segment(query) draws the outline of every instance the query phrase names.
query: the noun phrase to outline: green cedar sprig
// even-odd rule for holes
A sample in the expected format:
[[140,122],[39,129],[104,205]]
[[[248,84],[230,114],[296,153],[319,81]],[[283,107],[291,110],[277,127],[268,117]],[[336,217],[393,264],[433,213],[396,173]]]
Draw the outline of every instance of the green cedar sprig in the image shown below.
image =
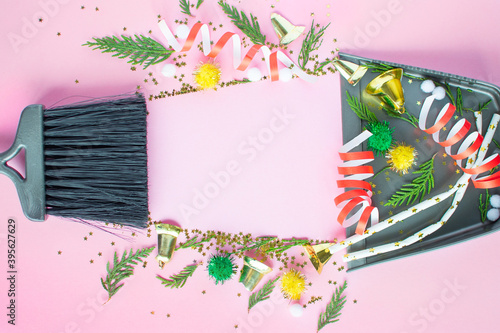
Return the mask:
[[[382,73],[388,70],[395,69],[396,67],[383,63],[367,62],[369,63],[364,64],[365,66],[369,68],[374,72],[378,73]],[[409,74],[404,71],[403,72],[403,76],[407,77],[407,78],[419,80],[425,80],[423,79],[425,78],[416,76]]]
[[208,242],[212,239],[217,237],[214,233],[213,235],[209,235],[206,237],[202,237],[198,242],[198,235],[195,236],[189,239],[184,243],[178,244],[180,245],[176,247],[175,251],[182,249],[192,248],[193,249],[197,248],[202,247],[204,243]]
[[304,70],[306,70],[306,66],[310,58],[310,53],[318,49],[322,45],[324,32],[329,27],[330,23],[327,25],[320,28],[316,32],[316,27],[313,20],[311,25],[311,29],[310,29],[302,43],[301,49],[299,54],[298,61],[299,66]]
[[464,108],[465,111],[473,112],[476,111],[482,112],[482,111],[487,109],[489,104],[490,104],[492,100],[489,100],[489,101],[483,104],[479,104],[478,108],[479,109],[475,110],[471,108]]
[[193,16],[190,10],[191,5],[189,0],[179,0],[179,6],[181,9],[181,13],[191,16]]
[[347,287],[347,283],[345,280],[344,283],[340,288],[337,287],[332,297],[331,301],[327,304],[326,311],[320,314],[318,321],[317,331],[319,331],[327,325],[338,321],[341,314],[340,312],[343,308],[346,302],[346,296],[342,295],[342,294]]
[[415,174],[421,174],[417,178],[413,179],[411,183],[403,185],[400,190],[396,191],[396,194],[393,195],[385,205],[386,206],[397,206],[402,205],[406,200],[406,205],[413,204],[417,199],[420,195],[420,202],[422,201],[424,196],[430,192],[434,186],[434,178],[433,174],[434,170],[434,156],[430,160],[422,164],[419,169],[413,172]]
[[256,304],[269,298],[275,287],[275,283],[279,280],[279,276],[274,279],[270,279],[260,290],[250,295],[248,307],[248,312],[250,312],[250,309],[256,305]]
[[362,120],[364,120],[368,122],[368,123],[379,122],[376,116],[373,112],[369,110],[367,106],[359,101],[357,97],[353,96],[349,96],[351,95],[346,91],[347,97],[347,102],[349,105],[352,111]]
[[180,273],[170,276],[169,279],[164,278],[159,275],[157,275],[157,277],[165,287],[170,287],[171,289],[176,288],[182,288],[185,284],[188,278],[192,276],[196,269],[199,265],[197,264],[193,264],[185,267],[183,269]]
[[384,111],[385,109],[387,115],[393,118],[399,119],[405,121],[409,123],[416,128],[418,127],[418,122],[419,122],[418,118],[407,112],[406,112],[403,114],[398,113],[394,111],[384,108]]
[[147,257],[151,253],[155,246],[148,248],[138,249],[134,254],[132,248],[127,256],[127,251],[124,252],[122,257],[120,261],[117,254],[117,253],[114,254],[113,267],[114,268],[110,269],[110,264],[108,261],[106,268],[108,274],[107,275],[105,280],[101,279],[101,283],[103,287],[108,293],[108,300],[118,292],[125,284],[121,283],[124,279],[129,277],[133,274],[134,270],[134,266],[138,264],[138,262],[142,262],[142,259]]
[[117,36],[108,36],[101,38],[93,38],[94,41],[88,41],[82,46],[88,46],[93,48],[93,50],[101,50],[102,53],[112,53],[112,56],[120,59],[129,58],[128,63],[135,65],[143,65],[143,69],[161,62],[169,58],[174,51],[170,49],[166,49],[164,46],[153,39],[142,35],[135,35],[132,37],[122,35],[121,37]]
[[196,5],[196,9],[198,9],[204,1],[205,0],[198,0]]
[[485,198],[484,202],[483,199],[483,194],[480,194],[479,199],[479,209],[481,218],[481,222],[485,222],[487,218],[487,213],[491,196],[489,193],[488,189],[486,189]]
[[238,28],[255,44],[259,44],[264,45],[266,41],[266,36],[262,34],[257,18],[250,14],[250,21],[243,11],[238,11],[237,7],[231,6],[222,0],[220,0],[218,3],[222,8],[224,12],[231,20],[235,25]]

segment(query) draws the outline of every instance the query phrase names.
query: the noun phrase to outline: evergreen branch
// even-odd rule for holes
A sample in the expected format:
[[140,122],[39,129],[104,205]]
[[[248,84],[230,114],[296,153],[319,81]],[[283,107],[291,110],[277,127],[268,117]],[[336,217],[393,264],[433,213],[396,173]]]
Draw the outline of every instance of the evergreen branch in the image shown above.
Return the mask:
[[422,201],[424,196],[430,192],[434,186],[434,179],[433,175],[434,169],[434,156],[430,160],[424,163],[420,166],[418,170],[412,173],[421,175],[416,178],[409,184],[404,184],[389,200],[384,206],[398,206],[403,204],[406,199],[406,205],[413,204],[417,199],[420,195],[420,202]]
[[500,144],[494,139],[492,139],[493,143],[495,144],[498,149],[500,149]]
[[101,50],[102,53],[112,53],[112,56],[120,59],[129,58],[128,63],[132,63],[134,65],[143,65],[143,69],[161,62],[169,58],[174,51],[170,49],[166,49],[164,46],[153,39],[142,35],[134,35],[134,37],[130,37],[122,35],[121,37],[115,36],[108,36],[101,38],[93,38],[94,41],[88,41],[81,46],[90,46],[94,50]]
[[484,110],[485,110],[489,107],[488,106],[492,100],[489,100],[489,101],[483,104],[479,104],[478,109],[479,110],[475,110],[471,108],[464,108],[464,110],[472,112],[476,111],[481,112]]
[[327,305],[325,312],[320,314],[318,321],[317,331],[319,331],[327,325],[338,321],[341,314],[340,312],[343,308],[346,302],[346,296],[342,295],[347,286],[347,282],[345,280],[344,283],[340,288],[337,287],[333,295],[331,301]]
[[193,16],[190,10],[191,5],[189,0],[179,0],[179,5],[181,9],[181,13],[191,16]]
[[311,240],[305,239],[299,239],[293,238],[291,239],[284,239],[276,243],[277,244],[273,247],[268,248],[264,250],[264,253],[282,253],[287,250],[293,247],[298,246],[302,246],[311,242]]
[[275,283],[279,280],[279,276],[274,279],[270,279],[258,292],[252,293],[249,299],[248,310],[250,313],[250,309],[258,303],[267,299],[269,299],[270,295],[273,291],[275,287]]
[[196,5],[196,9],[198,9],[204,1],[205,0],[198,0]]
[[306,70],[306,66],[310,58],[310,53],[318,49],[322,45],[324,32],[329,27],[330,23],[326,26],[322,27],[316,32],[314,23],[313,19],[311,26],[311,28],[303,41],[301,49],[299,54],[298,61],[299,66],[304,70]]
[[130,249],[130,253],[127,256],[127,251],[124,252],[120,261],[117,254],[117,253],[114,254],[113,267],[114,268],[110,269],[110,264],[108,261],[106,268],[108,274],[107,275],[105,280],[101,279],[101,283],[103,287],[108,293],[108,300],[118,292],[124,284],[123,283],[119,284],[125,279],[133,275],[134,270],[134,266],[138,264],[138,262],[142,262],[142,259],[147,257],[151,253],[155,246],[148,248],[138,249],[134,254],[132,249]]
[[266,41],[266,36],[262,34],[257,18],[250,14],[250,21],[243,11],[239,11],[236,7],[228,5],[227,3],[221,0],[218,3],[222,8],[224,12],[231,20],[233,24],[242,31],[245,35],[249,37],[251,41],[255,44],[259,44],[264,45]]
[[[374,72],[378,73],[382,73],[388,70],[394,69],[397,68],[384,63],[378,63],[371,62],[369,63],[363,64]],[[407,73],[403,70],[403,76],[407,77],[407,78],[419,80],[424,80],[424,78],[422,77],[415,76]]]
[[157,277],[165,287],[170,287],[171,289],[176,288],[182,288],[185,284],[188,278],[191,277],[198,266],[198,264],[193,264],[185,267],[184,268],[180,273],[170,276],[168,280],[164,278],[159,275],[157,275]]
[[485,201],[483,203],[482,197],[483,199],[483,194],[480,194],[479,199],[479,209],[481,218],[481,222],[485,222],[487,218],[487,213],[490,199],[491,195],[489,193],[488,189],[486,189]]
[[179,246],[174,250],[176,251],[181,249],[194,248],[200,247],[204,245],[202,244],[205,243],[216,237],[215,235],[210,235],[206,237],[202,237],[198,242],[198,237],[197,235],[192,238],[188,239],[185,243],[179,244]]
[[406,112],[403,114],[398,113],[394,111],[384,108],[384,109],[389,117],[395,118],[398,119],[405,121],[409,123],[416,128],[418,127],[418,122],[419,122],[418,118],[407,112]]
[[352,111],[354,111],[357,116],[362,120],[364,120],[368,122],[369,123],[379,122],[376,116],[373,112],[369,110],[367,106],[359,101],[355,96],[350,96],[348,92],[346,90],[347,98],[347,102],[349,105]]
[[457,93],[456,104],[457,102],[456,109],[462,117],[463,111],[463,102],[462,93],[460,88],[457,88]]

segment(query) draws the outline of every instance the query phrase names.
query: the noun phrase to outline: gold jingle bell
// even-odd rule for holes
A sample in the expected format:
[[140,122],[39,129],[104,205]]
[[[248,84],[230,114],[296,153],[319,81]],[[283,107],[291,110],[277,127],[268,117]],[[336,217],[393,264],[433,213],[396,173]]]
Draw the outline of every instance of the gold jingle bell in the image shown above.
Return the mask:
[[304,245],[304,248],[307,253],[310,260],[316,270],[320,274],[324,266],[329,260],[333,255],[329,249],[335,243],[327,243],[323,244],[313,245],[308,244]]
[[182,230],[181,228],[174,225],[163,223],[159,223],[154,225],[158,236],[158,254],[155,259],[158,261],[160,268],[163,268],[171,259],[175,250],[177,237]]
[[336,69],[348,82],[350,85],[354,86],[358,83],[368,70],[368,67],[362,65],[358,65],[354,63],[348,61],[337,59],[333,59],[332,63]]
[[404,71],[400,68],[396,68],[384,72],[372,80],[366,87],[366,93],[371,96],[377,99],[378,104],[390,111],[402,114],[405,112],[404,101],[405,103],[404,95],[401,83],[401,79]]
[[246,289],[251,292],[256,286],[260,282],[264,275],[272,271],[270,267],[263,263],[257,260],[247,256],[244,256],[244,265],[241,271],[239,282],[243,283]]
[[271,13],[271,22],[276,33],[280,41],[280,45],[288,45],[300,36],[304,32],[305,28],[304,26],[298,26],[294,25],[286,19],[280,15],[276,13]]

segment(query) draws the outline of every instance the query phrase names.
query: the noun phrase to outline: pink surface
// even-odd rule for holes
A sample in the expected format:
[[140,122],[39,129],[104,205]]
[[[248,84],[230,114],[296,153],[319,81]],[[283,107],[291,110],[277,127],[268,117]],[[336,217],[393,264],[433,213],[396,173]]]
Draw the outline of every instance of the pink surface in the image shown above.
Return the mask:
[[[141,330],[183,332],[315,332],[317,318],[335,289],[329,281],[348,282],[347,303],[339,322],[325,327],[324,332],[494,332],[500,291],[498,286],[500,237],[498,233],[432,252],[352,272],[338,271],[343,253],[337,254],[319,276],[309,264],[303,270],[312,284],[301,303],[320,295],[324,301],[308,306],[301,318],[292,317],[276,288],[272,298],[247,313],[248,293],[236,279],[217,287],[207,277],[206,269],[200,267],[182,290],[165,289],[155,277],[174,275],[193,260],[207,260],[195,251],[180,251],[162,272],[150,255],[146,268],[140,267],[106,306],[106,294],[99,283],[114,252],[154,245],[157,239],[141,234],[131,243],[84,225],[53,218],[43,223],[32,223],[23,216],[14,187],[6,177],[0,176],[0,303],[2,309],[1,332],[136,332]],[[148,102],[149,122],[150,211],[154,220],[175,220],[184,228],[270,235],[331,239],[344,237],[343,229],[335,222],[337,211],[334,205],[337,153],[341,143],[340,92],[338,75],[326,75],[313,85],[297,79],[289,83],[265,81]],[[21,110],[31,102],[50,106],[67,97],[90,96],[97,97],[133,91],[141,84],[146,94],[172,88],[172,80],[158,76],[162,65],[133,72],[127,63],[80,45],[93,38],[116,34],[148,33],[164,43],[156,24],[159,14],[173,28],[175,19],[184,19],[176,1],[95,1],[44,0],[5,3],[0,13],[0,63],[0,99],[2,103],[0,129],[0,152],[12,144]],[[261,1],[229,3],[257,16],[269,40],[277,41],[267,16],[276,11],[296,23],[309,27],[313,18],[320,24],[332,23],[326,34],[320,59],[334,48],[362,56],[429,68],[500,84],[498,32],[500,4],[490,1],[323,1]],[[16,221],[17,253],[16,326],[8,325],[7,222],[10,217]],[[229,167],[235,172],[218,192],[194,214],[182,215],[182,206],[193,205],[197,194]],[[199,20],[225,26],[212,35],[217,37],[227,30],[237,32],[213,0],[206,0],[189,25]],[[230,53],[225,51],[220,55],[225,81],[246,76],[231,69]],[[251,148],[252,137],[265,136],[277,116],[281,125],[261,147]],[[190,52],[187,63],[191,66],[204,58],[196,49]],[[149,70],[158,78],[159,87],[143,83]],[[300,47],[299,40],[291,45],[295,61]],[[21,38],[16,46],[12,38]],[[63,105],[75,99],[62,100]],[[260,61],[255,65],[265,70]]]

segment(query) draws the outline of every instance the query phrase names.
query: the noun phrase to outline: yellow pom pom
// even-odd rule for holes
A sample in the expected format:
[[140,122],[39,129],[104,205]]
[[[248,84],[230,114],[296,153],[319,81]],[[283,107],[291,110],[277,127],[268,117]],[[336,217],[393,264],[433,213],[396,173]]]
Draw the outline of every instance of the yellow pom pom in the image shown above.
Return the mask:
[[411,145],[407,145],[403,143],[392,145],[386,156],[390,167],[393,170],[403,174],[406,174],[411,167],[416,164],[415,160],[416,160],[417,151]]
[[204,89],[215,89],[220,80],[221,76],[221,70],[218,64],[211,62],[207,62],[201,64],[195,68],[194,74],[194,79],[199,88]]
[[301,273],[293,269],[283,274],[281,278],[281,288],[283,295],[286,299],[299,300],[302,293],[306,290],[305,283],[305,276]]

